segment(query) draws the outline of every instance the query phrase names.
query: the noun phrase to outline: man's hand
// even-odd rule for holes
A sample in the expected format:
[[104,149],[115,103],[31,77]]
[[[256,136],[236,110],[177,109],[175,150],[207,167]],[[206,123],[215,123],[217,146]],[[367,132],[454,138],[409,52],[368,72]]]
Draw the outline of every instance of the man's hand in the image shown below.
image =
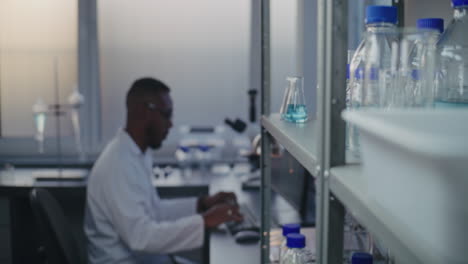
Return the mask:
[[214,206],[227,203],[233,205],[237,205],[237,199],[235,194],[231,192],[220,192],[216,194],[211,196],[206,196],[199,198],[198,203],[198,212],[203,212],[213,207]]
[[239,213],[238,209],[239,209],[237,205],[225,204],[222,204],[214,206],[208,210],[202,215],[204,222],[206,228],[213,228],[225,222],[232,221],[239,222],[243,220],[243,216]]

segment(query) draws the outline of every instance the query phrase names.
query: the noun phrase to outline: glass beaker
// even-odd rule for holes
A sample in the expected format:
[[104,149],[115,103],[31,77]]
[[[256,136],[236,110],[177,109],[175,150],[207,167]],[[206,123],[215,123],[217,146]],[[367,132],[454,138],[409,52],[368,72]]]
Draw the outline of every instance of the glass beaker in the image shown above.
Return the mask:
[[281,118],[284,120],[295,123],[305,123],[308,119],[308,113],[305,98],[303,86],[304,81],[303,77],[297,76],[292,77],[287,77],[288,85],[286,88],[282,104],[280,110]]

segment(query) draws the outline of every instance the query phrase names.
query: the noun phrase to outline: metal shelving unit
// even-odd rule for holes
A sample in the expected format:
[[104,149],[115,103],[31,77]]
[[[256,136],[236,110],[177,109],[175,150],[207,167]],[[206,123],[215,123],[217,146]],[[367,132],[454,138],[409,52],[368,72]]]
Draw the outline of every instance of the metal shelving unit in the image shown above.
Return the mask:
[[394,256],[394,260],[398,263],[422,263],[422,259],[418,258],[416,251],[420,254],[429,254],[422,248],[418,248],[417,240],[413,237],[409,236],[409,229],[410,227],[400,222],[391,215],[383,208],[376,204],[372,198],[368,194],[367,183],[363,176],[361,165],[347,165],[336,167],[331,169],[330,182],[330,188],[332,192],[343,204],[353,216],[364,226],[369,230],[378,241],[383,241],[390,252],[399,252]]
[[[400,222],[383,208],[380,207],[368,197],[366,183],[359,165],[345,165],[345,124],[341,117],[341,112],[345,107],[345,96],[348,20],[348,0],[317,0],[317,112],[316,119],[300,126],[281,121],[279,114],[270,114],[270,54],[269,0],[262,0],[262,145],[262,153],[270,153],[270,145],[273,138],[286,148],[316,179],[317,196],[316,201],[317,212],[316,241],[317,263],[328,264],[343,264],[343,231],[345,208],[382,243],[388,248],[393,260],[399,263],[421,263],[419,256],[424,253],[424,249],[418,248],[418,243],[405,232],[409,227]],[[268,155],[262,155],[261,163],[262,175],[262,263],[269,263],[269,228],[270,206],[269,208],[271,181],[270,177],[271,161]],[[402,1],[394,0],[395,5]]]
[[320,145],[317,135],[320,127],[317,121],[313,120],[304,124],[298,125],[285,122],[281,119],[279,114],[272,114],[268,117],[264,116],[262,118],[262,125],[269,133],[272,136],[293,156],[297,159],[297,161],[313,175],[317,175],[320,169],[319,167],[319,162],[317,158],[318,149]]
[[[340,117],[336,118],[344,107],[344,93],[346,56],[347,48],[347,15],[347,0],[317,0],[317,7],[317,96],[316,103],[317,113],[316,118],[303,125],[289,124],[281,121],[278,114],[270,114],[270,77],[270,0],[261,0],[262,16],[262,139],[262,153],[270,153],[271,137],[275,138],[283,146],[316,178],[316,188],[317,192],[316,203],[317,220],[316,233],[316,250],[318,263],[342,263],[344,207],[336,200],[332,198],[328,186],[328,170],[331,160],[336,166],[340,161],[344,163],[344,124]],[[263,154],[261,158],[262,182],[261,190],[262,202],[262,222],[261,263],[269,263],[269,237],[271,177],[271,164],[270,155]],[[341,143],[332,145],[342,148],[343,154],[329,153],[330,145],[328,141],[332,136],[326,134],[337,126],[341,127]],[[340,102],[335,99],[333,111],[331,105],[331,86],[336,86],[335,91],[342,91]],[[334,118],[339,121],[335,123],[330,123],[332,112]],[[333,155],[338,158],[328,159]],[[336,54],[336,50],[343,51]],[[338,243],[327,243],[333,241]]]

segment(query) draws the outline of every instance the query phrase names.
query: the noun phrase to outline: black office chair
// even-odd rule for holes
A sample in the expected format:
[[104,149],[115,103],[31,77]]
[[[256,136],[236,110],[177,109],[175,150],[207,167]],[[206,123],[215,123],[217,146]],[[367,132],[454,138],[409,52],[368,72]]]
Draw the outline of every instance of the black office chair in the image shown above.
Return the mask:
[[30,192],[30,200],[36,224],[38,228],[41,243],[44,248],[45,257],[48,264],[82,264],[86,263],[86,257],[83,256],[80,246],[73,234],[72,229],[62,209],[55,198],[45,189],[35,188]]

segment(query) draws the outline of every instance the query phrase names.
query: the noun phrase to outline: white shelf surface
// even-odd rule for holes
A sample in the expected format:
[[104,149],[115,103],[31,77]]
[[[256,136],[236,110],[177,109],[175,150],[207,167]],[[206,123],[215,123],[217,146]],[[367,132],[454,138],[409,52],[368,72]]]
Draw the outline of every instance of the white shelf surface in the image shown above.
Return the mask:
[[298,161],[313,175],[317,176],[317,167],[319,163],[317,157],[319,146],[318,135],[319,137],[319,125],[317,120],[311,120],[303,124],[294,124],[280,119],[280,114],[272,114],[269,116],[262,116],[262,124],[265,129]]
[[397,263],[409,263],[414,264],[423,263],[419,257],[414,252],[424,253],[424,249],[420,248],[418,241],[414,237],[410,237],[408,231],[410,227],[398,221],[372,199],[368,196],[367,185],[360,165],[347,165],[338,167],[332,168],[330,173],[329,186],[331,191],[342,203],[354,217],[380,241],[390,250],[390,254],[395,257]]

